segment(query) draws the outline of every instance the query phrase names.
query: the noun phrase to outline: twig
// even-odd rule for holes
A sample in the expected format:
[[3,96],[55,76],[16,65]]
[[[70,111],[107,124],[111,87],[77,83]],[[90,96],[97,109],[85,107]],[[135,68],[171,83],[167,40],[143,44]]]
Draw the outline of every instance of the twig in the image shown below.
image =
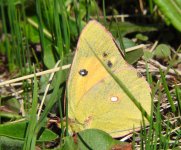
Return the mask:
[[144,11],[143,1],[141,0],[139,0],[140,9],[143,15],[145,14]]
[[133,47],[127,48],[124,50],[127,52],[134,51],[134,50],[147,47],[147,45],[141,44],[139,45],[137,45]]
[[[61,71],[59,70],[64,70],[70,68],[70,64],[60,67],[55,68],[40,72],[39,72],[35,74],[37,77],[40,76],[54,72]],[[0,83],[0,86],[2,86],[16,82],[24,80],[29,79],[34,77],[34,74],[32,74],[25,76],[21,77],[6,81]]]
[[155,41],[155,42],[150,50],[150,52],[154,51],[154,50],[158,44],[158,41]]
[[[37,23],[35,21],[28,17],[27,19],[28,23],[32,25],[34,28],[38,29],[39,27]],[[44,34],[48,36],[46,37],[52,38],[52,36],[50,32],[47,31],[49,30],[43,29]]]
[[[120,15],[116,15],[112,16],[114,15],[109,15],[105,16],[107,19],[118,18],[122,18],[120,19],[125,18],[127,18],[131,16],[128,14],[122,14]],[[100,16],[101,20],[102,18],[103,20],[104,16]],[[93,17],[91,18],[95,18],[97,17]]]
[[[149,62],[154,65],[154,66],[159,67],[163,70],[166,71],[167,69],[168,68],[164,66],[159,63],[159,62],[152,59],[150,59]],[[168,72],[171,74],[175,74],[173,75],[178,74],[180,77],[181,75],[181,71],[180,71],[177,69],[172,69],[170,68]]]
[[[17,83],[13,83],[5,85],[7,87],[11,87],[9,86],[14,87],[23,85],[23,82],[15,82]],[[29,85],[31,82],[31,80],[28,80]]]
[[[149,65],[149,71],[152,72],[159,72],[159,69],[157,68],[161,68],[163,71],[167,71],[167,67],[164,66],[159,63],[159,62],[152,59],[150,59],[149,62],[148,67]],[[173,69],[169,68],[168,73],[173,75],[177,75],[181,76],[181,71],[177,69]],[[138,62],[140,66],[146,65],[144,61],[140,61]],[[145,72],[147,70],[140,68],[142,67],[136,69],[141,72]]]
[[[20,94],[24,92],[24,90],[20,90],[20,91],[15,92],[10,95],[14,96],[18,96],[15,94]],[[17,97],[16,97],[17,99],[19,98]]]

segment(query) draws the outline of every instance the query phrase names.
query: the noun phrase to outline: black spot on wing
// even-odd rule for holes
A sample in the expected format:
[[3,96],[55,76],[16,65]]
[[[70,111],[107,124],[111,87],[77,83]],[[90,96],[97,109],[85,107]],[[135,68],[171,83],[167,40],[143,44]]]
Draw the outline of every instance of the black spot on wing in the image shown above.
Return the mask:
[[88,72],[86,69],[81,69],[79,72],[80,75],[84,77],[85,76],[89,73]]
[[104,58],[108,56],[108,55],[105,51],[102,55]]
[[108,59],[107,65],[110,69],[113,65],[111,61],[109,60]]

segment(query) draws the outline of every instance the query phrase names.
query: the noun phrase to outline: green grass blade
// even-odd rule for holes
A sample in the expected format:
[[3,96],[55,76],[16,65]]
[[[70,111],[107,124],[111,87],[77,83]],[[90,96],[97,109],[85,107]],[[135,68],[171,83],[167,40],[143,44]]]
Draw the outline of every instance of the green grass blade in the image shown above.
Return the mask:
[[61,82],[61,75],[62,71],[58,71],[60,72],[56,73],[56,78],[55,76],[56,80],[56,83],[54,87],[53,93],[52,93],[50,98],[46,106],[46,107],[41,115],[36,128],[36,133],[38,133],[40,129],[44,126],[44,124],[46,121],[47,116],[53,106],[57,100],[58,95],[59,91],[59,87]]
[[153,149],[153,141],[154,131],[153,133],[154,127],[154,120],[153,122],[154,115],[153,117],[154,113],[154,104],[153,99],[152,97],[151,107],[151,111],[150,115],[151,113],[150,119],[151,117],[150,124],[148,131],[147,136],[145,143],[147,143],[145,145],[145,149]]
[[85,0],[86,2],[86,22],[88,22],[90,18],[90,10],[89,6],[91,3],[91,1],[89,0]]
[[[41,5],[41,1],[40,0],[36,0],[36,9],[38,20],[38,26],[40,38],[42,49],[43,50],[45,50],[45,41],[43,31],[43,21],[42,16]],[[42,57],[43,59],[43,56]]]
[[153,12],[153,0],[148,0],[149,8],[150,13],[152,14]]
[[[56,0],[57,2],[57,6],[58,4],[60,11],[61,9],[61,17],[62,21],[61,19],[62,30],[63,36],[62,36],[64,40],[65,47],[64,51],[65,53],[69,53],[70,49],[70,32],[68,18],[67,11],[65,7],[64,1],[62,0]],[[78,17],[78,23],[79,33],[81,30],[81,20],[80,15],[78,10],[77,9],[78,15],[77,13]]]
[[6,20],[4,7],[5,7],[3,2],[1,2],[1,13],[2,25],[2,29],[5,36],[5,49],[6,55],[8,59],[8,66],[10,71],[14,70],[13,69],[13,61],[10,49],[10,44],[8,39],[7,28]]
[[133,133],[132,140],[133,138],[132,142],[132,146],[133,150],[136,150],[136,145],[135,147],[136,143],[135,131],[135,127],[133,125]]
[[65,106],[66,114],[66,136],[68,136],[68,98],[66,96],[66,102]]
[[176,84],[175,89],[175,91],[178,103],[178,108],[180,111],[181,114],[181,90]]
[[117,19],[115,18],[118,31],[118,36],[120,44],[121,49],[123,52],[124,56],[126,56],[125,45],[124,47],[123,38],[121,35],[120,27],[119,27]]
[[59,60],[63,55],[64,51],[62,50],[64,49],[63,46],[63,39],[61,30],[60,26],[60,22],[59,17],[58,8],[59,4],[58,4],[57,0],[54,2],[54,9],[55,7],[54,12],[54,20],[55,32],[54,30],[56,45],[58,50],[59,56]]
[[170,92],[168,88],[168,86],[166,82],[165,76],[161,69],[160,68],[161,81],[162,79],[163,86],[167,96],[169,102],[171,106],[172,111],[175,112],[176,111],[176,107],[175,106],[172,98]]
[[97,5],[95,0],[93,0],[93,4],[94,2],[97,7],[96,8],[97,20],[100,21],[99,10],[99,9]]
[[32,107],[30,113],[30,117],[26,133],[24,146],[23,148],[24,150],[31,149],[35,149],[36,142],[36,138],[35,129],[37,122],[37,114],[38,98],[38,85],[37,80],[35,75],[34,80],[34,87],[33,94]]
[[105,0],[102,0],[102,5],[103,11],[104,21],[104,25],[108,24],[107,23],[106,18],[106,11],[105,4]]
[[61,141],[64,136],[64,129],[63,116],[63,112],[62,107],[63,109],[61,101],[60,96],[57,97],[60,97],[58,99],[58,103],[59,109],[60,117],[61,131],[62,129],[61,133],[60,138],[61,136],[60,141],[61,143]]
[[74,8],[74,12],[76,21],[76,25],[78,33],[78,35],[80,35],[81,29],[81,19],[79,9],[79,4],[78,0],[73,0]]
[[152,77],[150,73],[149,72],[148,63],[146,61],[146,76],[149,84],[152,85],[153,83]]
[[160,10],[167,19],[168,20],[169,18],[169,23],[171,22],[175,28],[179,31],[181,31],[181,1],[177,0],[154,0],[154,1],[157,5]]
[[141,130],[139,136],[140,138],[141,136],[140,143],[140,149],[144,149],[144,143],[143,139],[144,141],[143,136],[143,128],[141,124]]
[[[156,110],[156,114],[155,118],[156,116],[156,121],[154,125],[155,134],[154,138],[154,142],[153,149],[156,150],[157,150],[157,141],[160,136],[161,129],[160,131],[160,129],[161,125],[160,127],[161,123],[160,110],[160,99],[158,99],[158,102]],[[160,93],[159,95],[161,95]]]

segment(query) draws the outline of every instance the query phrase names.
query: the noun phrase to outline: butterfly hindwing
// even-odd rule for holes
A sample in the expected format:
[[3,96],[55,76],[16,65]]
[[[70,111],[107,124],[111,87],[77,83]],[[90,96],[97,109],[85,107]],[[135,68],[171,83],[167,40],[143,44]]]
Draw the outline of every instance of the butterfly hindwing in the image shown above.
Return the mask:
[[[133,103],[114,80],[105,69],[99,61],[94,54],[95,53],[103,63],[109,67],[114,74],[123,82],[130,91],[139,101],[148,113],[149,113],[151,105],[150,89],[148,84],[143,77],[139,77],[136,70],[131,66],[125,62],[110,33],[101,25],[95,21],[90,21],[86,27],[83,30],[80,37],[74,59],[72,65],[69,77],[68,84],[68,94],[69,118],[75,122],[72,127],[75,132],[88,128],[97,128],[105,131],[109,133],[115,137],[121,136],[126,134],[135,127],[139,127],[142,117],[140,112]],[[94,52],[93,54],[92,49]]]

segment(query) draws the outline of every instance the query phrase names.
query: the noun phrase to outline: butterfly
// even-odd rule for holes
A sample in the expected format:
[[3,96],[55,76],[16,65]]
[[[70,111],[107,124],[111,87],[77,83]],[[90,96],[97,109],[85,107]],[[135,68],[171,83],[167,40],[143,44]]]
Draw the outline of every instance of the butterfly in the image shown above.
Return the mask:
[[140,111],[121,88],[108,72],[102,64],[106,65],[125,85],[134,96],[140,103],[147,113],[149,113],[151,109],[151,103],[150,88],[144,77],[140,77],[135,69],[125,61],[122,55],[120,50],[116,44],[114,39],[110,33],[106,29],[106,28],[96,21],[92,20],[85,26],[80,36],[68,79],[67,85],[68,97],[68,116],[71,121],[70,127],[73,132],[78,132],[87,129],[94,128],[102,130],[108,133],[113,137],[119,137],[127,134],[133,131],[133,128],[139,128],[142,120],[142,116]]

